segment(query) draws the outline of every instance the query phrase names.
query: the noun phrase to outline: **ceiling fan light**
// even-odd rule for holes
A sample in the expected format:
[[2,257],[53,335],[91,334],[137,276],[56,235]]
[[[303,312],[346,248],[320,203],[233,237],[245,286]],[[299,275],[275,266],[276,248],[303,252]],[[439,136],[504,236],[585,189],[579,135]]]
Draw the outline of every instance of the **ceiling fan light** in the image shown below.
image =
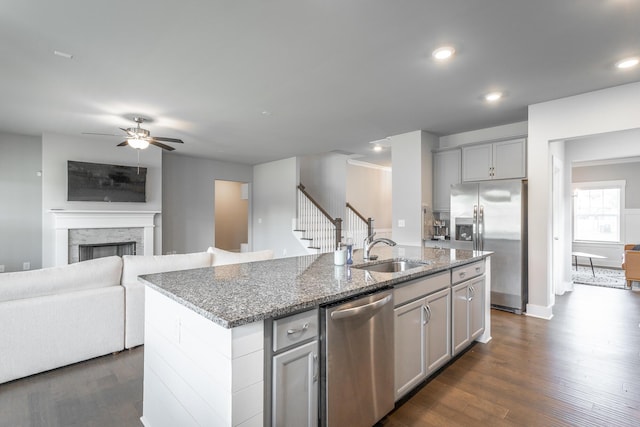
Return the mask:
[[127,140],[128,144],[133,148],[138,149],[145,149],[149,146],[149,142],[143,139],[131,138]]

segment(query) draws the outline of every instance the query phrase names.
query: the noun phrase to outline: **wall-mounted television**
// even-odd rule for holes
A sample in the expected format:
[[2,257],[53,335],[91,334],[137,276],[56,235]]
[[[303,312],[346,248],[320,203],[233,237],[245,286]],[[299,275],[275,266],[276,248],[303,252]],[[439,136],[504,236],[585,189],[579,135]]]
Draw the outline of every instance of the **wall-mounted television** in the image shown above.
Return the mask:
[[146,181],[147,169],[143,167],[135,167],[73,161],[67,161],[68,190],[68,201],[128,202],[146,202]]

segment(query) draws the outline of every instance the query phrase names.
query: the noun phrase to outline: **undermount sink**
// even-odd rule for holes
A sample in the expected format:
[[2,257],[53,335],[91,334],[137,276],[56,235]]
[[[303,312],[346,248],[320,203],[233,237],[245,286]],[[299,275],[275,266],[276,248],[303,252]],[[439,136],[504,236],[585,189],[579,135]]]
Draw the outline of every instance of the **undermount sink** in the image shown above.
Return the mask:
[[369,271],[389,273],[399,272],[403,272],[411,269],[423,267],[429,264],[428,262],[414,262],[402,260],[391,260],[373,264],[364,264],[352,267]]

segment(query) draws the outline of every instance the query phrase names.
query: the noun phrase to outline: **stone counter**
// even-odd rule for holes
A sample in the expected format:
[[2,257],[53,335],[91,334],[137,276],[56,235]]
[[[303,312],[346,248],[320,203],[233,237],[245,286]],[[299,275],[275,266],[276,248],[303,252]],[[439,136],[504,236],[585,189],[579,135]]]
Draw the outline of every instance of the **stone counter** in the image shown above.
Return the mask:
[[354,266],[333,266],[333,253],[278,259],[266,261],[156,274],[141,276],[141,280],[150,287],[208,319],[225,328],[232,328],[269,318],[282,316],[305,309],[333,302],[394,285],[401,282],[432,274],[487,257],[491,253],[466,250],[399,246],[393,247],[378,245],[372,251],[372,255],[378,255],[378,262],[396,258],[425,263],[424,267],[396,273],[371,272],[354,268],[363,263],[361,250],[354,251]]

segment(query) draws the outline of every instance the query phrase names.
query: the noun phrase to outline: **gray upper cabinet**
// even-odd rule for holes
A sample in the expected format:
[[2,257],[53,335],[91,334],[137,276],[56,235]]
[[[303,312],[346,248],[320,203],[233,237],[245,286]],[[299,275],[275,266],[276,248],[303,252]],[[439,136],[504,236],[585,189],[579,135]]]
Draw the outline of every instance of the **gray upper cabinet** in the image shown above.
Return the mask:
[[497,179],[526,178],[526,138],[517,139],[483,144],[473,145],[462,147],[462,180],[466,182],[469,181],[479,181]]
[[458,149],[435,152],[433,156],[433,181],[434,185],[433,206],[433,211],[450,211],[450,191],[451,185],[458,184],[461,182],[461,151]]

